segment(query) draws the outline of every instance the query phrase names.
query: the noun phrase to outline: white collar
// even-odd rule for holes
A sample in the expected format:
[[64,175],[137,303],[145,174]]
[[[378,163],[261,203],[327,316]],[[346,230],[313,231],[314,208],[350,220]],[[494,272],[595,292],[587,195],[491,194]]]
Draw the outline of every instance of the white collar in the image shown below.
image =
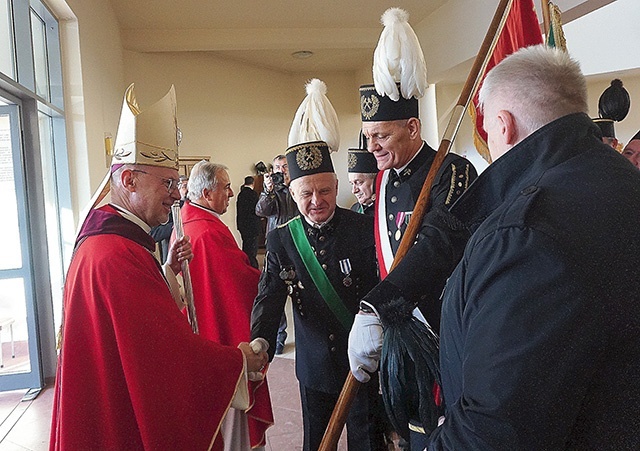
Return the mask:
[[151,227],[141,219],[134,214],[123,207],[112,203],[110,205],[116,209],[124,218],[134,223],[143,229],[146,233],[150,233]]
[[195,207],[205,211],[211,214],[219,219],[221,219],[221,215],[213,210],[209,208],[196,203],[192,201],[190,204]]

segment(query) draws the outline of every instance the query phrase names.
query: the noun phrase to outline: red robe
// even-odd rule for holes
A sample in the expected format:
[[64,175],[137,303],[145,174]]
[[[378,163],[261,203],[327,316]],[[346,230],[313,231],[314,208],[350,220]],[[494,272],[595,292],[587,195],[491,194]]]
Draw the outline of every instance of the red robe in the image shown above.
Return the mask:
[[239,349],[225,347],[193,334],[189,325],[175,304],[160,268],[151,251],[156,244],[140,227],[122,217],[110,205],[91,212],[83,227],[65,283],[63,337],[55,388],[50,445],[51,450],[78,450],[99,449],[192,450],[223,449],[218,435],[220,424],[242,379],[243,357]]
[[[253,302],[257,294],[260,272],[251,266],[247,256],[238,246],[228,227],[216,215],[185,202],[181,210],[184,233],[190,237],[194,257],[190,264],[194,298],[200,334],[221,344],[235,346],[244,341],[250,341],[250,324]],[[263,384],[250,382],[251,407],[247,410],[251,447],[264,446],[266,429],[273,424],[273,415],[266,379]]]

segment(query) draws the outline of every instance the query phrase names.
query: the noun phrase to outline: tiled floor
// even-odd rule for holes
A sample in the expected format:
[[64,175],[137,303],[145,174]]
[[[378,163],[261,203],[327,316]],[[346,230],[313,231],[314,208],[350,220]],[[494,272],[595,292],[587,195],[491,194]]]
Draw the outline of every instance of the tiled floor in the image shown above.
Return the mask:
[[[293,326],[288,328],[289,335],[284,354],[275,358],[270,366],[268,377],[274,412],[275,424],[268,430],[266,451],[294,451],[302,449],[302,423],[298,384],[295,377],[294,358]],[[34,401],[20,402],[26,390],[0,393],[0,451],[43,451],[48,449],[50,426],[51,410],[53,399],[53,387],[46,387]],[[345,437],[342,437],[338,450],[342,451],[346,450]],[[290,306],[287,311],[289,319],[291,314]]]
[[[48,387],[32,402],[20,402],[25,390],[0,393],[0,451],[43,451],[48,449],[51,409],[53,398],[53,387]],[[286,357],[276,357],[270,367],[269,377],[275,423],[268,431],[266,451],[294,451],[302,449],[302,423],[298,387],[294,372],[294,359]],[[346,450],[343,437],[339,450]],[[287,350],[292,354],[290,345]]]

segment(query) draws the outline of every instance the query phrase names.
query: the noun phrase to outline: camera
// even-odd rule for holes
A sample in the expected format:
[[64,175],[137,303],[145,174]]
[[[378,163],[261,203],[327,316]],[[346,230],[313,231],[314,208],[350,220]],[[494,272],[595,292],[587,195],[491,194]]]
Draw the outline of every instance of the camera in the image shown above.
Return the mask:
[[273,182],[274,186],[277,185],[284,185],[284,174],[280,172],[275,172],[271,174],[271,178]]

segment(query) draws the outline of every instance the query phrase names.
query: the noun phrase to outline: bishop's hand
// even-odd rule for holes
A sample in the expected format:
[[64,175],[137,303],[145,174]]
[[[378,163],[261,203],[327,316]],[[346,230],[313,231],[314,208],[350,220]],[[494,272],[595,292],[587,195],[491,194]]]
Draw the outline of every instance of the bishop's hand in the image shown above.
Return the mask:
[[167,263],[171,268],[175,274],[178,274],[181,270],[182,261],[192,261],[193,255],[190,240],[188,236],[184,236],[184,237],[171,243],[168,254]]

